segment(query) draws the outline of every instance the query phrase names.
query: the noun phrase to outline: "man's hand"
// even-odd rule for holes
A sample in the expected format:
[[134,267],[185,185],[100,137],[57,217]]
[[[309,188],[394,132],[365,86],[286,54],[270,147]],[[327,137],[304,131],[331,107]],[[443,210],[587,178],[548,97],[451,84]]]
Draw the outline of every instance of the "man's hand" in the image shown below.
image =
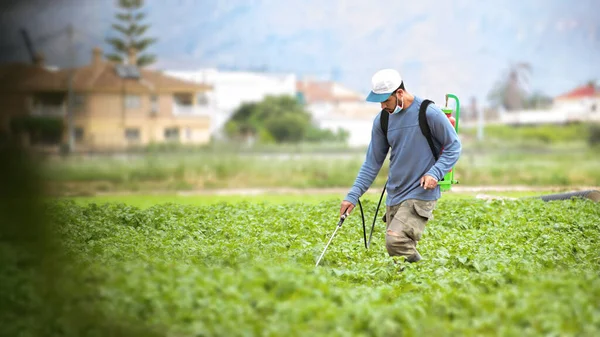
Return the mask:
[[420,186],[424,188],[425,189],[433,189],[437,186],[438,180],[433,177],[429,175],[425,175],[421,178],[420,182]]
[[343,216],[345,213],[349,215],[355,206],[355,205],[348,201],[343,201],[341,205],[340,212],[340,216]]

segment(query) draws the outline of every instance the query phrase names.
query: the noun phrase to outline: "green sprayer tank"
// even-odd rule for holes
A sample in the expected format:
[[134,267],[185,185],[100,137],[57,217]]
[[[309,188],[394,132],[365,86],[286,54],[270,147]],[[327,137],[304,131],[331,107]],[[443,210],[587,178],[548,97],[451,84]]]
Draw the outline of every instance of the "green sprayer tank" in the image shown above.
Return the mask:
[[[458,134],[459,128],[460,107],[460,103],[458,97],[453,94],[446,94],[445,105],[442,110],[446,115]],[[454,179],[454,174],[455,172],[454,167],[444,176],[443,180],[438,183],[442,192],[448,191],[451,189],[451,185],[458,184],[458,181]],[[450,98],[454,99],[456,103],[455,110],[448,108],[448,99]],[[455,117],[451,114],[454,112],[455,113]]]

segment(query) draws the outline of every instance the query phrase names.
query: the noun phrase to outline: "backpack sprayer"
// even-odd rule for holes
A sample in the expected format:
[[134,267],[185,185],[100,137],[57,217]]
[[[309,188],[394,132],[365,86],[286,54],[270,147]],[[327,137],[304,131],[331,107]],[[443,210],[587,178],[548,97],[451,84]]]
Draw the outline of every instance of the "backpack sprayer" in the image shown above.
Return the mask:
[[[455,130],[458,135],[459,127],[460,105],[459,100],[457,96],[453,94],[446,94],[445,107],[441,108],[441,109],[449,120],[452,126],[454,126]],[[452,168],[444,177],[438,184],[440,186],[440,190],[443,192],[449,191],[451,189],[451,185],[458,184],[458,181],[454,179],[454,169]],[[452,115],[453,109],[448,107],[448,99],[450,98],[454,99],[456,103],[456,119]]]
[[[459,129],[460,105],[458,97],[453,94],[446,94],[445,99],[445,105],[442,110],[457,133]],[[419,124],[422,132],[427,140],[436,162],[439,156],[434,148],[432,136],[426,118],[426,112],[428,105],[435,102],[428,100],[424,100],[421,105],[419,113]],[[368,240],[366,236],[366,228],[363,209],[359,198],[358,203],[361,213],[363,229],[363,233],[365,248],[369,249],[370,244],[379,209],[387,186],[387,180],[381,194],[376,210]],[[458,184],[458,181],[454,179],[454,168],[452,168],[443,178],[438,184],[440,191],[445,192],[450,190],[453,184]],[[316,263],[316,267],[324,255],[329,245],[347,217],[348,213],[344,212],[339,221],[325,248]],[[382,110],[380,114],[380,125],[387,141],[387,134],[389,115],[386,111]],[[448,98],[454,99],[456,103],[455,110],[448,107]],[[385,223],[385,213],[382,219]],[[456,117],[451,116],[455,112]]]

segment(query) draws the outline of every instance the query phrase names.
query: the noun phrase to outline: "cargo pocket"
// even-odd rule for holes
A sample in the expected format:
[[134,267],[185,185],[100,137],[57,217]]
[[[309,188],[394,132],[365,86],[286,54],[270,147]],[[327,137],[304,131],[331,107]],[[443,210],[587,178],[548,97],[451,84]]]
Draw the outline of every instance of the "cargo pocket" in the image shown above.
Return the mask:
[[436,201],[432,201],[414,200],[413,207],[417,215],[421,217],[426,221],[433,219],[433,211],[435,207],[436,203]]
[[425,229],[427,222],[433,218],[433,211],[436,205],[436,201],[413,200],[412,204],[410,208],[410,215],[411,215],[407,221],[407,225],[404,232],[416,242],[420,240]]

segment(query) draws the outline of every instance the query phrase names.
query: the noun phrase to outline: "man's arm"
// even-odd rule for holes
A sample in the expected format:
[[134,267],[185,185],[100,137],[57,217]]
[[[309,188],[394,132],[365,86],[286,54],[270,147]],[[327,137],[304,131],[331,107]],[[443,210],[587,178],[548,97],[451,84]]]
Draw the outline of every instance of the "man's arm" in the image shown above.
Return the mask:
[[442,111],[438,108],[431,105],[427,108],[426,115],[433,137],[443,146],[443,151],[436,162],[426,174],[432,176],[439,182],[452,168],[458,161],[462,148],[462,146],[455,129]]
[[380,114],[373,121],[371,140],[367,151],[365,160],[352,187],[344,200],[356,205],[358,200],[368,189],[372,184],[379,172],[381,168],[389,150],[389,147],[380,126]]

